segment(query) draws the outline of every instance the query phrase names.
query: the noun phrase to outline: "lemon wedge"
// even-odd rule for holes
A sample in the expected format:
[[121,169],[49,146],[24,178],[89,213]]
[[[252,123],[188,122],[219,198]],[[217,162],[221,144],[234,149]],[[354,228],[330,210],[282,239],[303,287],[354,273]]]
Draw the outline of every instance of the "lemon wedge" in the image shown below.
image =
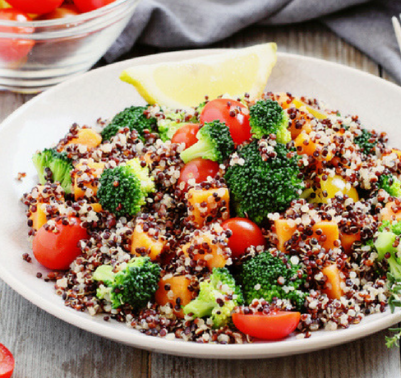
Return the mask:
[[124,81],[133,85],[144,99],[150,104],[157,104],[175,108],[182,108],[196,106],[204,101],[206,94],[211,100],[223,94],[227,94],[233,97],[241,96],[245,93],[249,94],[251,100],[260,96],[264,90],[268,79],[277,60],[276,52],[278,46],[274,43],[266,43],[245,48],[232,50],[207,56],[176,62],[171,62],[148,65],[134,66],[123,71],[120,78]]

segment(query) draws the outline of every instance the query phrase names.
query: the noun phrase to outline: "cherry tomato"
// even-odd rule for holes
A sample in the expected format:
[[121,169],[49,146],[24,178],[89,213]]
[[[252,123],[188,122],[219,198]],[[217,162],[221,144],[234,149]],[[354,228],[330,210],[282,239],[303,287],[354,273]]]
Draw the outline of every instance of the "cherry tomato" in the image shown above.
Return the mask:
[[187,184],[189,179],[195,179],[195,183],[200,183],[206,180],[208,176],[215,177],[219,171],[219,164],[213,161],[199,158],[193,160],[188,163],[182,168],[180,176],[178,182],[178,188],[181,182],[185,182],[184,192],[187,188]]
[[2,344],[0,344],[0,378],[10,378],[13,372],[15,364],[15,361],[13,356],[11,352]]
[[13,7],[23,12],[28,13],[39,14],[43,14],[51,12],[60,6],[63,2],[63,0],[7,0],[8,3]]
[[235,313],[231,316],[235,326],[242,332],[259,339],[268,340],[278,340],[287,336],[295,330],[300,320],[301,315],[299,312],[278,311],[267,314],[246,314]]
[[105,6],[115,1],[116,0],[73,0],[75,5],[76,5],[81,12],[89,12]]
[[[0,38],[0,61],[7,62],[14,62],[20,60],[28,55],[35,43],[33,40],[15,39],[8,39]],[[15,21],[23,22],[32,21],[29,16],[15,9],[9,8],[5,9],[0,9],[0,20]],[[34,28],[28,27],[0,26],[0,33],[30,34],[34,32]]]
[[246,251],[248,247],[254,246],[265,245],[265,239],[261,230],[255,223],[246,218],[236,217],[238,218],[232,218],[225,221],[222,224],[223,229],[227,230],[228,229],[232,231],[232,235],[229,239],[228,246],[231,250],[233,256],[238,258],[242,256]]
[[199,124],[186,124],[176,131],[176,132],[171,140],[172,143],[185,143],[185,148],[188,148],[195,144],[198,140],[196,136],[199,130]]
[[80,14],[80,13],[77,7],[71,4],[67,4],[60,7],[51,12],[46,14],[39,17],[39,20],[45,20],[60,19],[62,18],[74,16]]
[[247,107],[238,101],[220,98],[208,102],[202,111],[200,117],[200,123],[202,124],[216,120],[223,122],[228,126],[233,140],[236,145],[239,145],[251,138],[251,130],[249,122],[249,111]]
[[44,226],[39,229],[33,240],[33,253],[39,263],[50,269],[61,270],[66,270],[76,257],[80,255],[81,251],[78,246],[78,242],[89,237],[86,230],[81,227],[80,219],[73,217],[68,218],[69,225],[64,225],[62,221],[58,221],[55,227],[57,230],[50,231]]

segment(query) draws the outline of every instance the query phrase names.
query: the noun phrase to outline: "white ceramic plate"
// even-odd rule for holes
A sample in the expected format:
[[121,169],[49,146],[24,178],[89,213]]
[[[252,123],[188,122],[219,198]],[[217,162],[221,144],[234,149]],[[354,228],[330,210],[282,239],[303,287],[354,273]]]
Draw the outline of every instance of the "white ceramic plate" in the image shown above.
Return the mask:
[[[29,190],[35,183],[35,173],[31,160],[32,154],[37,150],[51,145],[61,138],[73,122],[94,124],[98,117],[110,117],[128,105],[145,103],[132,87],[119,81],[119,73],[128,66],[166,61],[177,61],[197,56],[216,53],[220,50],[196,50],[154,55],[123,62],[93,71],[58,86],[38,96],[17,110],[0,126],[0,178],[0,277],[24,297],[42,309],[65,321],[90,332],[133,346],[159,352],[185,356],[213,358],[252,358],[273,357],[311,351],[347,342],[373,333],[388,327],[401,320],[401,314],[386,313],[369,316],[359,325],[352,326],[348,329],[331,332],[322,331],[314,333],[310,339],[299,340],[292,338],[283,341],[238,345],[204,345],[167,340],[143,335],[116,322],[104,322],[102,316],[94,317],[65,307],[62,300],[54,292],[52,284],[36,278],[36,272],[45,270],[35,262],[28,264],[20,256],[25,252],[31,253],[26,237],[27,231],[24,207],[19,201],[23,193]],[[339,65],[315,59],[280,53],[278,62],[268,83],[268,90],[290,92],[297,95],[314,96],[323,100],[345,113],[359,114],[366,127],[387,131],[394,142],[401,140],[401,129],[399,125],[399,105],[401,101],[401,88],[365,73]],[[27,178],[21,182],[16,180],[17,172],[27,172]]]

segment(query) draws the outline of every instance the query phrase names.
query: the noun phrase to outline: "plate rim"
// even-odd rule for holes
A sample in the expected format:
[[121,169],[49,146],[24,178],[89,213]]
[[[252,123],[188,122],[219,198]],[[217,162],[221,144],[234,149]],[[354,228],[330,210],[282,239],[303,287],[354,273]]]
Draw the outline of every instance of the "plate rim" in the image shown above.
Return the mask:
[[[298,340],[294,339],[285,341],[227,345],[213,344],[201,344],[179,340],[168,340],[145,335],[133,329],[128,330],[123,327],[113,328],[104,323],[93,322],[90,316],[82,317],[74,309],[59,306],[57,299],[61,302],[55,293],[54,301],[43,298],[34,290],[26,286],[6,270],[5,266],[0,266],[0,277],[6,284],[31,303],[55,317],[86,331],[125,344],[147,350],[188,357],[236,359],[269,358],[309,352],[313,350],[327,348],[370,335],[401,321],[401,311],[390,314],[388,310],[377,320],[352,326],[345,330],[340,330],[329,332],[325,336]],[[0,137],[3,130],[24,112],[26,108],[34,106],[36,102],[46,98],[68,86],[80,81],[84,77],[98,75],[100,71],[117,70],[119,66],[125,66],[129,61],[140,65],[140,60],[146,60],[158,56],[162,62],[164,57],[186,55],[200,56],[220,53],[229,49],[207,49],[185,50],[154,54],[126,60],[95,69],[66,81],[36,96],[21,106],[8,116],[0,125]],[[369,73],[341,64],[317,58],[288,53],[279,52],[278,56],[283,58],[309,61],[342,70],[349,71],[355,74],[377,82],[401,93],[401,88],[395,84]]]

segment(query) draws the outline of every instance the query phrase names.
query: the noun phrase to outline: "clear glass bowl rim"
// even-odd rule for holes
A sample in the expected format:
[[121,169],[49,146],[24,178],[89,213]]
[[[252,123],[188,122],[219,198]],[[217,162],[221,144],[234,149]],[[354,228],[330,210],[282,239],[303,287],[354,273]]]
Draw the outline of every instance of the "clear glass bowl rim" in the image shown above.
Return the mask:
[[[137,3],[141,0],[115,0],[115,1],[107,5],[96,10],[84,13],[74,16],[64,18],[51,20],[27,21],[18,21],[0,20],[0,26],[28,28],[37,28],[55,26],[60,26],[69,25],[77,23],[81,24],[87,21],[102,17],[104,15],[110,14],[113,10],[120,7],[120,6],[129,2]],[[6,34],[18,34],[21,38],[21,32],[14,33],[7,30]],[[23,39],[29,38],[29,34],[25,34]],[[40,30],[37,32],[40,33]]]

